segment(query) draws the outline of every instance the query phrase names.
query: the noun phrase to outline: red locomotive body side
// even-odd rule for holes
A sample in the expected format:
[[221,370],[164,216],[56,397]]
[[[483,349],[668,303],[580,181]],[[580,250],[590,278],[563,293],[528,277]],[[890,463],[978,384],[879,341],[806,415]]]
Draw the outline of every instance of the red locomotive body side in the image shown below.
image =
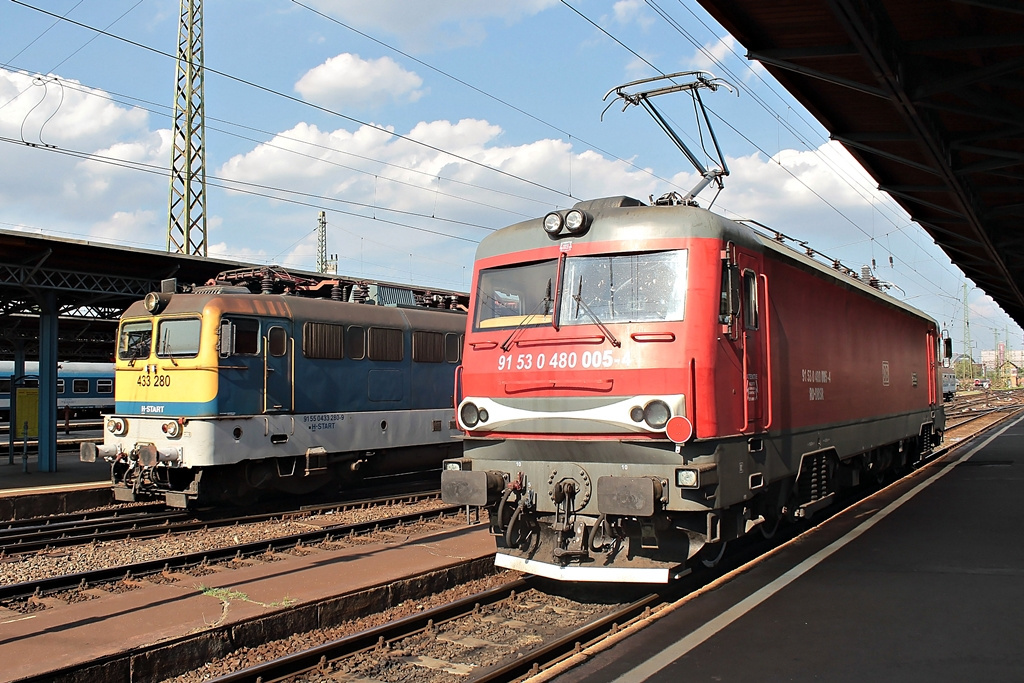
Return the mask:
[[806,517],[828,504],[840,488],[919,460],[940,438],[944,426],[937,359],[938,331],[933,320],[859,280],[710,212],[688,206],[644,206],[626,197],[580,203],[572,211],[509,227],[484,240],[478,252],[458,397],[458,420],[466,435],[464,458],[447,462],[442,478],[442,494],[449,503],[488,505],[499,548],[496,564],[563,580],[667,581],[694,556],[718,556],[726,541],[757,527],[769,531],[783,518]]
[[814,275],[777,259],[766,259],[767,280],[771,290],[771,318],[774,415],[781,426],[795,429],[877,419],[925,409],[942,403],[935,386],[938,373],[935,353],[938,337],[936,323],[921,317],[909,315],[906,310],[866,295],[842,281],[826,282]]

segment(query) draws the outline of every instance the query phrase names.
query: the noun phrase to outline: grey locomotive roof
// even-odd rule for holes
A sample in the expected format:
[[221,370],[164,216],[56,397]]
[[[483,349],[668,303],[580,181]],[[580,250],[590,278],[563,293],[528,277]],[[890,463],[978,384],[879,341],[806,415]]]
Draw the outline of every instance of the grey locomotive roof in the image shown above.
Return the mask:
[[690,206],[647,206],[627,196],[578,203],[575,207],[586,211],[594,220],[590,230],[578,237],[551,238],[543,229],[543,218],[531,219],[499,230],[482,240],[477,251],[477,259],[508,253],[547,247],[566,241],[585,243],[621,239],[647,240],[682,236],[681,226],[685,225],[685,236],[721,238],[726,232],[733,241],[752,248],[758,248],[751,230],[702,209]]
[[[408,326],[418,329],[449,331],[465,328],[465,317],[459,312],[421,307],[403,307],[381,306],[272,294],[215,294],[173,294],[161,315],[183,315],[202,312],[207,305],[214,304],[221,309],[234,314],[261,316],[287,315],[295,320],[304,320],[375,325]],[[141,301],[133,304],[123,314],[123,318],[150,316]]]
[[684,236],[723,239],[752,250],[773,252],[797,266],[852,289],[859,290],[888,304],[934,323],[930,316],[862,281],[845,274],[745,225],[725,218],[702,208],[684,205],[648,206],[631,197],[612,197],[577,203],[574,208],[582,209],[592,217],[592,227],[581,236],[552,238],[543,230],[543,218],[530,219],[499,230],[482,240],[477,250],[477,260],[498,255],[548,247],[561,242],[585,243],[627,239],[646,240]]

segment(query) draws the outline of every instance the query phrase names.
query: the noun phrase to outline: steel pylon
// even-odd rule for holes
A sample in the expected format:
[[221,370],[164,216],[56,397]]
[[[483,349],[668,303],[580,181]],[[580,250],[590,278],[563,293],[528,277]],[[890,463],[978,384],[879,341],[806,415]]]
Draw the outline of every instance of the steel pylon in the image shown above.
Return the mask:
[[174,121],[172,135],[172,154],[167,245],[168,252],[207,256],[207,247],[205,148],[205,132],[203,86],[204,79],[202,37],[202,0],[181,0],[176,78]]

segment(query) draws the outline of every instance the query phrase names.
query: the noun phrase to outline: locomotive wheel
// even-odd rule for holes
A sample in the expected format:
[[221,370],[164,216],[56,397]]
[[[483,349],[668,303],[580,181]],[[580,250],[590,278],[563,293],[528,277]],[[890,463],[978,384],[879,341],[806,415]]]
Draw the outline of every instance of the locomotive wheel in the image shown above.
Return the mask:
[[781,520],[781,516],[775,516],[774,519],[766,517],[762,523],[758,525],[762,535],[766,539],[770,539],[774,537],[779,527]]
[[713,568],[720,562],[723,557],[728,541],[718,541],[720,542],[705,544],[698,554],[698,558],[703,566],[707,568]]

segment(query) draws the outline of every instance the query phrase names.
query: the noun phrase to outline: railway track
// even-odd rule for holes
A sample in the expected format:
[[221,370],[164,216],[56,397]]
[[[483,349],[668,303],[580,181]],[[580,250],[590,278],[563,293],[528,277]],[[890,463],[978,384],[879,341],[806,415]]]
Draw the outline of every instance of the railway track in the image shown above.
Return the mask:
[[[444,679],[450,674],[463,675],[474,682],[511,680],[548,666],[594,640],[601,639],[666,601],[665,591],[657,591],[627,603],[611,606],[553,597],[533,587],[535,580],[519,579],[505,585],[304,651],[214,679],[220,683],[292,680],[328,680],[340,675],[356,680],[363,676],[379,680],[421,680]],[[432,678],[430,671],[441,675]]]
[[801,522],[787,527],[770,540],[755,534],[738,542],[729,557],[716,567],[696,569],[682,580],[651,590],[641,586],[616,586],[617,601],[609,601],[607,588],[558,584],[535,577],[522,578],[401,619],[210,679],[217,683],[250,683],[382,680],[451,681],[452,675],[473,683],[520,680],[544,670],[644,619],[803,532],[811,525]]
[[287,520],[321,514],[346,511],[371,506],[393,504],[439,498],[440,491],[433,491],[389,497],[330,503],[304,507],[298,510],[277,510],[239,515],[226,515],[219,513],[198,515],[184,510],[167,510],[163,503],[155,507],[161,510],[121,514],[104,518],[93,518],[32,525],[22,525],[0,532],[0,556],[20,554],[90,543],[133,538],[143,538],[185,533],[198,530],[277,520]]
[[951,420],[946,425],[946,431],[950,431],[989,416],[995,413],[1000,413],[1009,411],[1019,409],[1019,406],[1013,406],[1011,407],[990,409],[977,412],[964,418]]
[[[293,680],[330,681],[359,679],[398,680],[372,668],[375,662],[407,680],[452,680],[454,676],[469,681],[514,680],[547,668],[643,619],[686,592],[696,590],[733,568],[805,529],[803,523],[781,528],[771,541],[749,538],[751,544],[732,543],[722,563],[713,570],[694,572],[676,585],[614,605],[590,603],[581,608],[559,596],[550,596],[551,586],[536,588],[537,582],[519,582],[444,605],[435,612],[425,612],[282,657],[215,679],[221,681],[250,680]],[[229,547],[215,559],[215,553],[194,553],[172,564],[163,559],[149,564],[148,572],[156,574],[165,569],[172,571],[209,562],[230,561],[239,550]],[[115,568],[108,580],[117,580],[130,570],[133,577],[144,576],[145,566]],[[345,526],[326,528],[315,534],[325,540],[348,534]],[[284,540],[275,552],[317,542],[304,533],[305,541]],[[370,532],[388,527],[390,519],[357,525]],[[250,544],[252,557],[268,551],[268,541]],[[64,581],[66,589],[94,585],[76,577]],[[526,633],[525,640],[502,640],[492,633]],[[838,505],[814,518],[814,523],[841,511],[846,505]],[[938,450],[930,460],[966,443]],[[454,518],[461,517],[461,509],[450,508],[447,512]],[[548,614],[533,626],[533,614]],[[415,522],[425,517],[417,512]]]
[[1019,409],[1024,403],[1024,393],[1019,390],[1011,390],[1003,392],[992,392],[979,397],[965,397],[964,399],[956,400],[946,407],[947,419],[946,428],[947,432],[990,416],[995,413],[1003,413]]
[[[558,622],[561,628],[551,631],[549,622],[544,622],[534,631],[528,612],[536,610],[575,612],[577,607],[547,600],[550,582],[534,600],[522,597],[544,580],[529,579],[467,597],[442,607],[270,660],[214,679],[219,682],[261,681],[414,680],[452,680],[451,673],[469,682],[520,680],[565,661],[568,657],[609,637],[633,623],[643,620],[674,601],[703,588],[727,573],[763,555],[825,519],[838,514],[874,491],[871,487],[816,515],[812,523],[802,522],[781,527],[770,540],[755,534],[731,543],[723,561],[715,569],[698,569],[677,583],[612,607],[590,613],[581,624]],[[494,624],[514,623],[514,630],[535,633],[535,642],[504,641],[490,635]],[[928,462],[966,445],[966,441],[936,450],[929,458]],[[529,602],[529,610],[520,604],[514,611],[501,605],[515,604],[517,594],[520,603]]]
[[34,517],[0,522],[0,538],[18,529],[27,529],[33,527],[40,527],[66,525],[91,521],[99,522],[122,516],[134,514],[145,514],[163,511],[167,506],[163,503],[154,503],[145,505],[123,506],[112,508],[69,513],[55,514],[44,517]]
[[442,519],[458,515],[464,510],[460,507],[444,506],[428,511],[420,511],[357,523],[345,523],[330,525],[304,532],[268,539],[164,557],[152,560],[22,582],[0,586],[0,603],[6,604],[74,589],[85,589],[127,578],[137,578],[167,572],[180,571],[212,563],[235,560],[290,550],[302,546],[326,542],[344,537],[364,535],[378,531],[400,527],[417,522]]

